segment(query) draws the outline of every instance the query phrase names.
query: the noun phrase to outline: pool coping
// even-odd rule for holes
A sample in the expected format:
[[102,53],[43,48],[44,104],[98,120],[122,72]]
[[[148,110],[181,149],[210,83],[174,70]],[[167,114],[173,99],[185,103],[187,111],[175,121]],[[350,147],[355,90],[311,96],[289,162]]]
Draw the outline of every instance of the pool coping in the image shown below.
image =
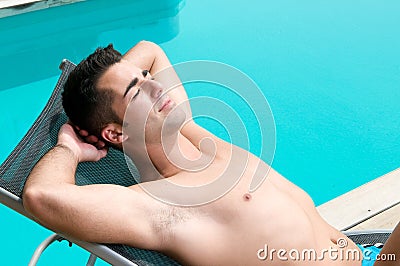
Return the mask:
[[[400,168],[397,169],[390,172],[369,182],[346,193],[325,203],[318,206],[317,209],[323,218],[331,225],[339,230],[347,230],[352,228],[400,204]],[[400,221],[400,213],[398,219]]]

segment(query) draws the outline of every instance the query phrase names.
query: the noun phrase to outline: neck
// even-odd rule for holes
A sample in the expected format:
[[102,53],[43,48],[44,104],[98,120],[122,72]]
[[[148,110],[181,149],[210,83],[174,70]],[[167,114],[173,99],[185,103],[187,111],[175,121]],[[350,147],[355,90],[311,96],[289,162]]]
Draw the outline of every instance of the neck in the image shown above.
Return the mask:
[[128,154],[134,162],[141,175],[142,182],[154,180],[162,178],[167,178],[175,175],[189,168],[191,162],[198,160],[201,154],[197,147],[190,142],[187,138],[178,132],[176,135],[163,138],[163,141],[155,142],[146,145],[145,151],[138,151],[137,148]]
[[200,157],[200,152],[195,145],[194,145],[184,136],[178,132],[177,136],[170,138],[163,139],[162,143],[155,143],[147,145],[147,149],[149,153],[150,158],[153,164],[157,169],[162,176],[166,178],[177,174],[183,171],[188,168],[187,162],[194,161]]

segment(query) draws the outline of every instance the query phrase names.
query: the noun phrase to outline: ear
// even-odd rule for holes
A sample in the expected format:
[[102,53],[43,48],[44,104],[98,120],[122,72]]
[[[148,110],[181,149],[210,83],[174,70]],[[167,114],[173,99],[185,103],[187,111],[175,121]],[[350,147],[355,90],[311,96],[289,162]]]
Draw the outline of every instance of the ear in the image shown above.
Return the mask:
[[113,144],[117,144],[116,145],[120,144],[127,139],[128,139],[128,136],[123,134],[122,130],[122,126],[120,124],[112,123],[111,123],[102,129],[101,135],[103,138],[105,140]]

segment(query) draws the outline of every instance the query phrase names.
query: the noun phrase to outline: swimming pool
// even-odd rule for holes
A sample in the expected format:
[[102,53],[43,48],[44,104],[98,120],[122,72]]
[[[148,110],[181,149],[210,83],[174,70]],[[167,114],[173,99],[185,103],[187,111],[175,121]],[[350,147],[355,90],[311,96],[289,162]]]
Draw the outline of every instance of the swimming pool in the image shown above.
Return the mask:
[[[400,166],[400,107],[400,50],[399,20],[400,3],[394,0],[383,3],[377,0],[351,2],[341,0],[330,3],[311,1],[300,5],[294,1],[285,0],[274,3],[257,0],[249,4],[244,2],[206,1],[188,1],[179,14],[179,21],[169,21],[167,25],[173,28],[172,32],[165,32],[165,27],[141,26],[132,31],[117,24],[117,30],[102,30],[102,25],[92,27],[98,34],[84,41],[85,31],[68,32],[68,42],[60,43],[51,36],[63,36],[55,29],[46,36],[47,44],[35,43],[37,49],[48,52],[35,53],[34,59],[16,55],[13,59],[2,60],[1,72],[7,74],[0,83],[7,90],[0,90],[1,126],[10,130],[2,130],[1,162],[16,143],[44,105],[57,79],[57,65],[64,56],[76,62],[96,46],[114,42],[117,49],[125,51],[141,38],[159,42],[174,63],[197,59],[219,61],[234,66],[249,75],[260,87],[268,100],[275,118],[277,143],[273,167],[289,179],[303,188],[320,204],[390,171]],[[1,232],[4,239],[11,239],[0,244],[4,265],[25,265],[33,249],[46,235],[46,231],[1,206],[2,225],[10,228]],[[72,250],[55,246],[46,251],[41,265],[50,265],[49,259],[59,256],[65,265],[83,264],[87,254],[77,248]],[[208,91],[188,91],[191,97]],[[6,54],[11,50],[2,49],[2,59]],[[31,13],[32,18],[39,19],[37,14]],[[70,6],[76,13],[81,9]],[[22,250],[15,251],[17,244]],[[15,258],[10,255],[22,253]]]

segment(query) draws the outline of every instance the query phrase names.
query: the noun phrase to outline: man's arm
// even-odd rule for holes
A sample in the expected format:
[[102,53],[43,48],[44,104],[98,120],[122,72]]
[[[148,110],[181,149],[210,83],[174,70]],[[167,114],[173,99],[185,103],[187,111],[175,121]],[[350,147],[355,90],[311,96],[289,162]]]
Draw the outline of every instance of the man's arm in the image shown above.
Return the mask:
[[97,161],[106,155],[106,150],[98,150],[93,146],[79,140],[70,125],[66,124],[60,129],[58,144],[43,157],[35,166],[28,178],[23,193],[23,203],[26,210],[30,213],[42,224],[54,230],[84,241],[107,243],[121,243],[146,248],[157,249],[157,241],[150,222],[151,215],[148,208],[152,208],[149,201],[139,193],[132,189],[114,185],[99,185],[75,186],[75,173],[78,163],[84,161]]
[[124,59],[129,61],[140,69],[149,70],[151,75],[164,86],[167,91],[169,96],[178,104],[185,104],[185,110],[188,115],[188,120],[192,118],[192,115],[190,106],[186,92],[179,78],[171,64],[167,56],[160,46],[154,43],[146,41],[141,41],[127,52],[123,57]]

